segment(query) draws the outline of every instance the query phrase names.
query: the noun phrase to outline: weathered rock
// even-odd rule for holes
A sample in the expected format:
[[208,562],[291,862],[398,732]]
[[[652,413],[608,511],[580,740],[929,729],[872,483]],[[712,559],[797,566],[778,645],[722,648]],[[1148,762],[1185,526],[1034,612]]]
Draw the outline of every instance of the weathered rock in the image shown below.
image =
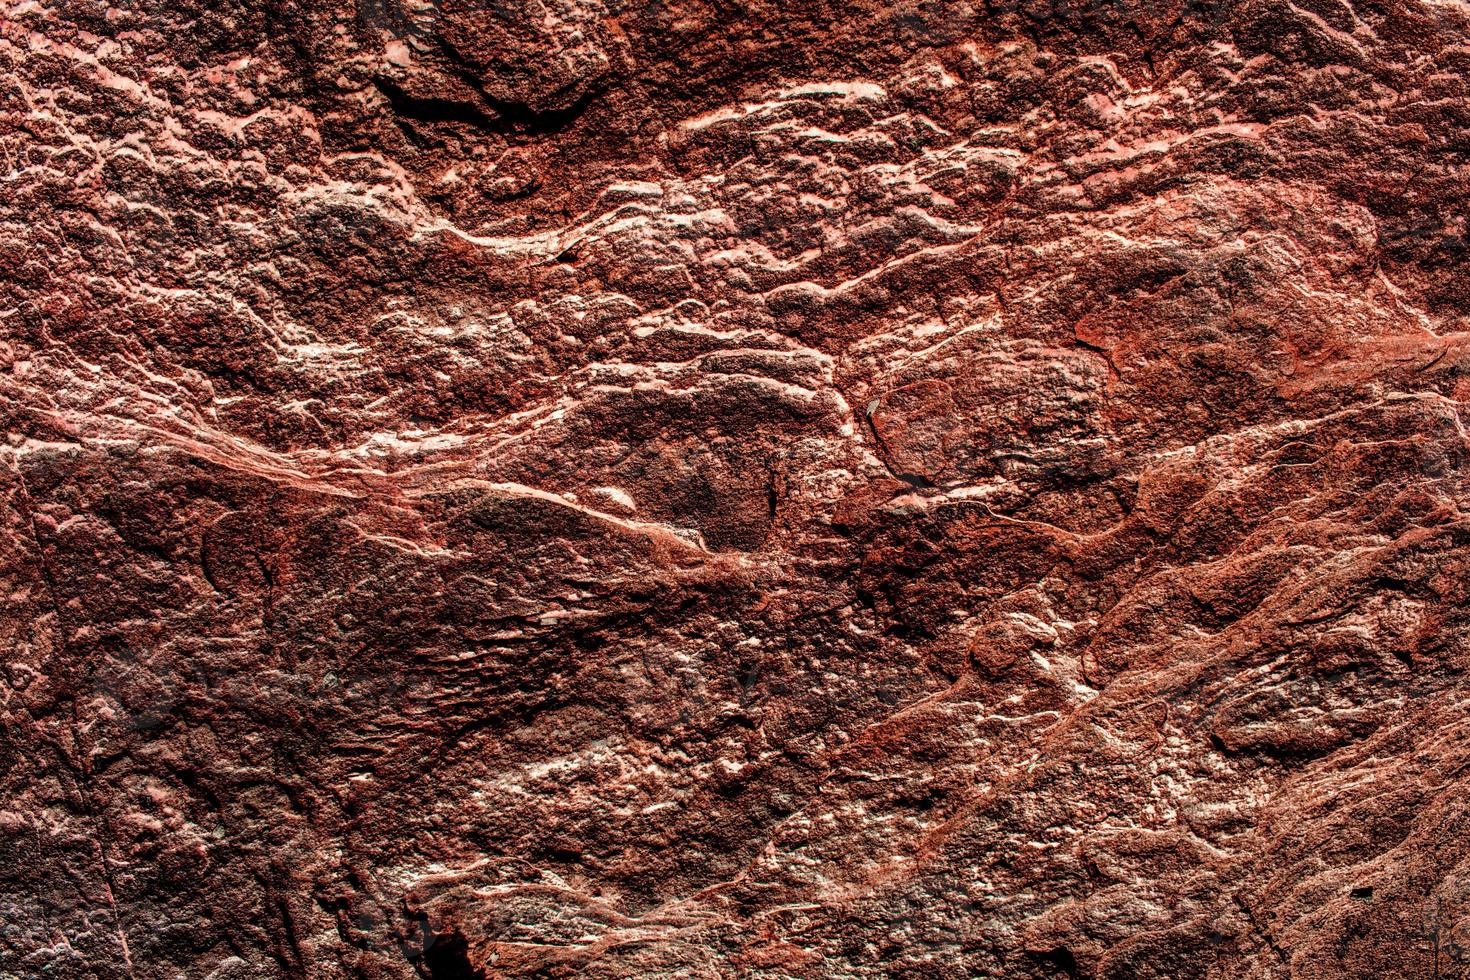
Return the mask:
[[101,4],[0,2],[0,415],[0,640],[4,646],[0,843],[0,976],[73,978],[747,977],[1446,978],[1470,974],[1470,445],[1465,436],[1470,297],[1470,7],[1459,0],[1041,0],[856,5],[494,0]]

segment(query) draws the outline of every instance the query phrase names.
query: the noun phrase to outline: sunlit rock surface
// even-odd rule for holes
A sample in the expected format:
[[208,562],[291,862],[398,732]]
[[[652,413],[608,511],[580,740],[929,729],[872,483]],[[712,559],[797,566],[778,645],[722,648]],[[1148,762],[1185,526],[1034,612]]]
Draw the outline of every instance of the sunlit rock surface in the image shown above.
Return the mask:
[[1470,396],[1470,6],[1460,0],[1028,0],[854,5],[593,0],[3,2],[0,10],[0,645],[0,975],[9,978],[919,977],[1248,978],[1464,977],[1470,969],[1470,466],[1463,401]]

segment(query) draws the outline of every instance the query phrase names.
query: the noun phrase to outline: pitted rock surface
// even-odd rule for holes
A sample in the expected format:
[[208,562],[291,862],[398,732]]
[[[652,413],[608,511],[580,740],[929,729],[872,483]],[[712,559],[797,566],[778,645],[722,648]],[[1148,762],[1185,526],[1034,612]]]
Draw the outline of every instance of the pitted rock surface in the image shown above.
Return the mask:
[[694,0],[6,1],[0,2],[0,643],[0,977],[80,978],[748,977],[1447,978],[1470,975],[1470,330],[1470,5],[1460,0],[1011,0],[731,4]]

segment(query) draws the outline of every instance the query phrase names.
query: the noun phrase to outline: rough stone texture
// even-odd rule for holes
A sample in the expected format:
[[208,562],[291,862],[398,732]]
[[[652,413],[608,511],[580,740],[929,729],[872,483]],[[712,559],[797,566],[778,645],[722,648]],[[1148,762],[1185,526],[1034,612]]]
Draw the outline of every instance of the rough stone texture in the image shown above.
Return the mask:
[[1470,6],[1460,0],[976,0],[972,3],[670,0],[138,0],[0,1],[0,644],[0,975],[9,978],[811,977],[1444,978],[1470,975],[1470,448],[1463,425],[1470,384]]

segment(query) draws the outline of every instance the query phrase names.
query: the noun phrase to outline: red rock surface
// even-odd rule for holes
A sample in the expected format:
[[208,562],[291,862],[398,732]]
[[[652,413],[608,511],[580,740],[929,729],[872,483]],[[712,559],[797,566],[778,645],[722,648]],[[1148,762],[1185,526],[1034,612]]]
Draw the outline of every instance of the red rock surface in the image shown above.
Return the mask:
[[5,0],[0,5],[0,640],[5,648],[0,816],[0,974],[7,978],[920,977],[1248,978],[1459,977],[1470,971],[1470,556],[1465,415],[1470,359],[1470,6],[1460,0],[1008,0],[733,4],[695,0],[237,0]]

